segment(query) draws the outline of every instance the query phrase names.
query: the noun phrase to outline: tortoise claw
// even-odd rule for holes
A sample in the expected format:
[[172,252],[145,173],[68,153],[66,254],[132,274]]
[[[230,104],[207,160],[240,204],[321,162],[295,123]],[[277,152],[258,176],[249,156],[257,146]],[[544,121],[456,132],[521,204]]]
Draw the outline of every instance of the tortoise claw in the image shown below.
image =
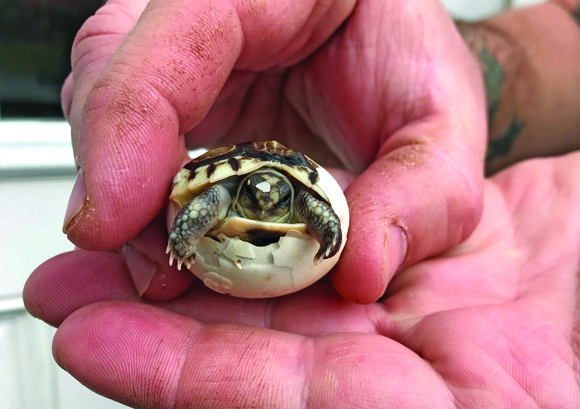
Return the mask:
[[327,259],[333,256],[337,253],[340,248],[341,240],[340,232],[333,235],[331,240],[322,242],[319,249],[314,258],[315,265],[322,261],[322,260]]
[[166,254],[169,254],[169,265],[172,266],[175,259],[177,261],[177,266],[178,270],[181,270],[182,263],[183,265],[184,263],[189,270],[195,261],[195,249],[193,249],[191,256],[183,258],[173,250],[173,243],[170,239],[166,250]]
[[[185,259],[177,258],[177,269],[180,270],[181,270],[182,265],[185,264],[188,269],[190,269],[193,263],[191,260],[187,259]],[[172,260],[170,260],[170,267],[172,264]]]
[[189,270],[190,270],[192,266],[195,261],[195,257],[193,256],[189,258],[183,260],[183,262]]
[[302,191],[297,195],[296,204],[298,211],[299,219],[307,225],[311,233],[320,244],[320,248],[314,257],[314,263],[317,264],[321,261],[333,257],[339,250],[342,243],[342,232],[339,218],[331,207],[326,203],[315,198],[306,191]]
[[181,270],[182,265],[185,264],[185,266],[190,270],[195,261],[195,253],[188,257],[184,258],[181,257],[173,252],[169,252],[169,265],[172,266],[175,259],[176,261],[177,259],[177,266],[178,270]]

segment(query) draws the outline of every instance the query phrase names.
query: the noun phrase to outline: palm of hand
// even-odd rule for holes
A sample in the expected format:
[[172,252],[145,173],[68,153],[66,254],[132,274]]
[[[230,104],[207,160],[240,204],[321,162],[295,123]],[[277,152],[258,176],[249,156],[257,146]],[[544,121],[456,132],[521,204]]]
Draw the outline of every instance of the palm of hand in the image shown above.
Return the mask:
[[[310,390],[328,391],[329,372],[349,394],[339,397],[354,405],[409,407],[485,406],[504,407],[559,407],[570,405],[576,399],[577,337],[578,326],[575,310],[577,295],[578,230],[580,219],[567,219],[567,225],[552,219],[546,205],[546,197],[559,204],[558,214],[570,214],[579,197],[579,188],[558,190],[565,179],[563,165],[554,170],[549,162],[524,165],[487,183],[484,217],[472,237],[452,251],[433,259],[422,262],[396,276],[390,285],[386,299],[380,303],[364,306],[344,302],[323,284],[297,295],[284,298],[250,312],[239,306],[255,302],[236,301],[213,313],[209,308],[219,304],[212,295],[209,305],[198,295],[192,305],[182,305],[187,314],[208,322],[235,321],[315,337],[320,356],[308,356],[318,363],[319,377],[311,377]],[[308,402],[316,407],[329,396],[312,394]],[[554,174],[555,184],[535,184],[550,172]]]
[[[300,407],[375,407],[389,405],[400,407],[428,407],[471,406],[563,407],[577,401],[577,270],[580,218],[574,216],[580,194],[580,186],[568,176],[577,167],[577,155],[559,159],[523,163],[485,183],[485,210],[479,226],[467,241],[444,255],[419,263],[395,276],[383,301],[367,306],[348,303],[335,294],[329,283],[322,282],[302,292],[274,300],[243,300],[222,296],[197,286],[178,299],[154,305],[111,302],[93,304],[74,313],[60,326],[55,339],[55,358],[75,376],[99,392],[123,402],[144,407],[165,407],[172,399],[187,407],[211,398],[218,407],[241,405]],[[28,308],[50,322],[58,323],[73,311],[95,300],[139,300],[129,280],[119,278],[123,262],[113,254],[106,269],[102,255],[80,269],[46,266],[39,269],[27,287]],[[61,289],[55,287],[50,274],[59,274],[61,281],[82,288],[91,287],[90,296],[81,294],[73,300],[58,298]],[[98,278],[119,283],[115,290],[88,282]],[[556,214],[568,214],[566,225],[557,219]],[[42,287],[44,296],[32,295]],[[74,265],[74,252],[68,262]],[[71,271],[65,278],[62,271]]]

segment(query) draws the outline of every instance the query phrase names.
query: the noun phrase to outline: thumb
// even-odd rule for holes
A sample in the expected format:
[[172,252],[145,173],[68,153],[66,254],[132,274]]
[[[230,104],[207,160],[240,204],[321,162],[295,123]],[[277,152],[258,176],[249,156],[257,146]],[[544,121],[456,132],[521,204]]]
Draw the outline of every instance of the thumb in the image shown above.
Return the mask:
[[333,280],[336,289],[344,297],[354,302],[367,303],[373,302],[383,295],[389,282],[397,270],[448,249],[464,240],[473,230],[479,220],[482,209],[483,163],[483,148],[471,150],[458,133],[459,126],[445,125],[441,117],[418,124],[414,124],[404,128],[384,145],[376,161],[350,185],[346,193],[351,213],[351,223],[347,244],[334,273]]
[[63,106],[71,123],[78,176],[65,217],[64,231],[72,242],[85,249],[100,250],[118,247],[136,235],[161,211],[169,192],[170,182],[186,155],[184,140],[179,137],[202,120],[222,88],[237,59],[242,47],[242,32],[233,7],[226,3],[216,12],[213,5],[195,1],[181,2],[112,0],[100,9],[79,31],[72,52],[73,75],[63,89]]

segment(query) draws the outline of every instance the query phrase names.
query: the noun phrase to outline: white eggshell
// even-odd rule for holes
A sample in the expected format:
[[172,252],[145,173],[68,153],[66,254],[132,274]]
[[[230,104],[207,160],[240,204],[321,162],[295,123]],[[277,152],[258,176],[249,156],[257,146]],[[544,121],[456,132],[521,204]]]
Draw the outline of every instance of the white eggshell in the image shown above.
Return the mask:
[[[329,272],[338,261],[346,242],[349,223],[349,214],[347,202],[342,190],[334,178],[324,168],[318,168],[320,179],[319,184],[327,195],[335,212],[341,221],[342,243],[339,252],[331,258],[314,265],[314,256],[319,248],[319,243],[308,234],[291,230],[276,243],[265,246],[255,246],[236,237],[219,236],[219,242],[209,237],[202,238],[198,244],[195,262],[191,265],[191,271],[208,287],[218,292],[244,298],[264,298],[280,296],[298,291],[312,284]],[[170,202],[167,215],[169,227],[180,206],[174,202]]]

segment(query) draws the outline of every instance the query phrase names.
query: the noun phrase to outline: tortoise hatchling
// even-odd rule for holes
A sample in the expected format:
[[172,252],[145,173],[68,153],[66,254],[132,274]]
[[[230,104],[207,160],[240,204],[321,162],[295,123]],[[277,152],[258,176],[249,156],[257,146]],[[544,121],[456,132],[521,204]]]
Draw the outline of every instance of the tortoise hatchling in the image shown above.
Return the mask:
[[341,188],[328,172],[306,156],[275,141],[262,142],[250,142],[214,149],[192,160],[175,177],[168,210],[169,241],[167,251],[170,255],[170,264],[177,260],[178,269],[184,264],[209,287],[218,292],[249,298],[273,297],[297,291],[313,283],[329,271],[337,262],[345,243],[349,220],[348,207]]

